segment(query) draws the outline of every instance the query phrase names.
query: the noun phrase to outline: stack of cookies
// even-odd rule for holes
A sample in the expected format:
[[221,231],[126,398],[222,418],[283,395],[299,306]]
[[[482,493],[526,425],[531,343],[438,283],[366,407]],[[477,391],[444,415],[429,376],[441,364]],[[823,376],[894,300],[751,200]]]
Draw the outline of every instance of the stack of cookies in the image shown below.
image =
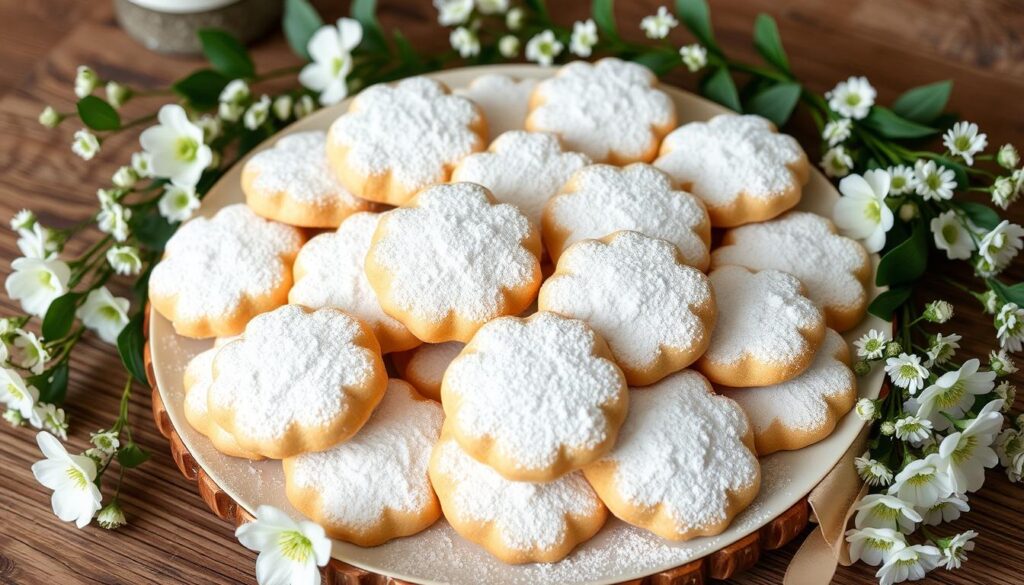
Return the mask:
[[758,116],[727,115],[677,127],[675,106],[646,68],[615,59],[570,63],[542,82],[485,74],[454,94],[436,80],[417,78],[366,88],[326,132],[295,132],[249,159],[241,173],[246,202],[189,222],[176,233],[150,280],[151,303],[184,337],[217,338],[213,348],[194,357],[185,372],[187,418],[218,450],[233,457],[283,459],[288,499],[334,537],[368,547],[422,531],[443,515],[458,533],[508,563],[556,562],[599,531],[610,514],[673,541],[718,534],[755,498],[760,487],[759,455],[804,447],[825,438],[853,405],[857,391],[842,333],[865,315],[869,255],[820,216],[794,210],[811,171],[800,145]]

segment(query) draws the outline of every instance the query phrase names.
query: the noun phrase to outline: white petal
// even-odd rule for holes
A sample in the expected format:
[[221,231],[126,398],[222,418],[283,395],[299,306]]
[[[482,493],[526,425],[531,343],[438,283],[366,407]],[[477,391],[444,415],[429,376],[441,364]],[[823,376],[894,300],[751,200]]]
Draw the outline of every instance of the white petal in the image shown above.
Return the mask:
[[322,65],[319,63],[316,62],[305,65],[299,74],[298,78],[301,85],[314,91],[322,91],[332,80],[326,65]]
[[841,180],[839,184],[839,189],[842,194],[847,197],[871,199],[871,200],[878,199],[870,184],[861,175],[849,175]]
[[161,107],[158,117],[160,124],[168,127],[172,130],[178,132],[192,126],[184,109],[180,106],[169,104]]
[[319,63],[329,64],[331,60],[341,55],[341,49],[339,43],[339,36],[338,29],[329,25],[319,28],[307,44],[307,50],[313,60]]
[[874,195],[879,198],[883,197],[889,193],[891,178],[887,171],[879,170],[871,170],[864,173],[864,178]]
[[242,545],[251,550],[258,551],[268,550],[275,547],[280,534],[280,528],[266,525],[259,521],[254,521],[243,524],[236,529],[236,537]]
[[256,564],[256,577],[259,585],[292,585],[292,561],[286,558],[280,553],[279,549],[275,546],[261,552],[258,557]]
[[856,239],[862,239],[868,236],[876,228],[876,224],[868,219],[865,215],[864,210],[866,201],[856,197],[841,197],[834,206],[833,218],[836,225],[846,236]]
[[40,450],[47,459],[64,462],[71,461],[66,449],[57,438],[47,432],[38,432],[36,439]]
[[337,21],[339,33],[339,43],[342,50],[346,52],[350,51],[359,45],[362,39],[363,33],[362,26],[358,21],[348,18],[342,18]]
[[139,139],[140,144],[145,151],[150,152],[162,151],[175,141],[177,134],[169,128],[164,126],[153,126],[145,130],[140,134]]
[[68,480],[66,472],[67,466],[64,462],[46,459],[35,463],[31,466],[31,470],[36,480],[42,485],[52,490],[56,490],[60,486]]
[[319,102],[325,106],[336,104],[346,97],[347,93],[347,87],[344,79],[334,79],[326,86],[320,95]]

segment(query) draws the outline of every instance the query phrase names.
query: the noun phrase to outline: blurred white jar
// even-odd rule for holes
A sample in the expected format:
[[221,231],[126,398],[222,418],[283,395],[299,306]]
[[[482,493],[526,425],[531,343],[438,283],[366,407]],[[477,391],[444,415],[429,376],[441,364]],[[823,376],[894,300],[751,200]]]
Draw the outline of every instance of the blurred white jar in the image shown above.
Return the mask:
[[283,0],[114,0],[118,22],[128,33],[149,49],[167,53],[197,53],[201,50],[196,31],[205,28],[225,29],[245,43],[250,43],[279,25],[283,8]]

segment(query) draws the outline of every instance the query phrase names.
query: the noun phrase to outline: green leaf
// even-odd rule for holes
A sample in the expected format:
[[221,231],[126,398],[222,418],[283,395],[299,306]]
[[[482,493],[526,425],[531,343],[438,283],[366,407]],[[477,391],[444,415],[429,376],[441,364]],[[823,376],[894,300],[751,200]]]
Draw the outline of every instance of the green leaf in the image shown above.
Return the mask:
[[762,13],[756,17],[754,28],[754,45],[764,60],[786,75],[791,75],[790,67],[775,20],[769,15]]
[[422,59],[414,47],[401,31],[397,29],[393,31],[393,39],[398,51],[398,54],[403,63],[411,67],[416,68],[422,66]]
[[173,84],[172,90],[185,99],[195,108],[203,110],[209,109],[217,106],[220,93],[231,80],[216,71],[206,69],[195,72]]
[[550,18],[547,6],[545,0],[525,0],[524,4],[529,8],[536,12],[540,20],[545,23],[550,22]]
[[908,120],[924,124],[932,123],[943,111],[948,101],[952,88],[952,80],[946,80],[910,89],[897,98],[892,105],[892,110],[899,115]]
[[117,455],[117,459],[121,466],[125,468],[135,468],[149,460],[151,455],[133,442],[129,442],[118,450]]
[[286,38],[294,53],[306,60],[311,60],[308,53],[307,46],[314,33],[324,24],[316,9],[306,0],[286,0],[282,25]]
[[869,305],[868,310],[871,314],[885,320],[891,320],[893,313],[909,299],[913,291],[912,287],[906,286],[900,286],[881,293]]
[[133,316],[117,338],[117,348],[125,369],[139,382],[148,384],[143,356],[145,337],[143,329],[145,308],[143,308]]
[[592,17],[602,34],[609,39],[617,39],[618,35],[616,27],[616,22],[614,14],[614,0],[593,0],[591,8]]
[[1011,302],[1015,303],[1019,306],[1024,306],[1024,283],[1019,283],[1012,285],[1006,285],[995,279],[991,278],[986,280],[990,288],[1001,298],[1007,302]]
[[710,16],[710,10],[706,0],[676,0],[675,5],[677,14],[683,23],[708,50],[717,53],[722,53],[715,41]]
[[74,321],[79,302],[84,295],[83,293],[69,292],[54,300],[47,310],[42,323],[41,332],[44,339],[51,341],[60,339],[67,335]]
[[157,214],[139,214],[133,216],[129,221],[133,234],[142,246],[153,251],[162,251],[166,243],[180,225],[176,223],[171,223],[163,217]]
[[909,284],[919,279],[924,273],[927,267],[928,257],[928,251],[927,230],[924,226],[924,221],[920,220],[915,223],[910,236],[904,241],[891,249],[881,258],[876,275],[876,285],[881,286],[892,286]]
[[966,201],[954,202],[968,217],[974,224],[987,230],[992,230],[1002,221],[997,212],[988,206],[983,204]]
[[238,78],[249,79],[255,77],[255,67],[244,46],[236,38],[226,31],[215,29],[201,29],[198,33],[204,54],[215,70],[232,79]]
[[36,388],[39,392],[39,402],[51,403],[57,406],[62,405],[65,399],[67,391],[69,376],[69,364],[66,358],[56,365],[40,374],[27,378],[28,383]]
[[873,130],[882,136],[895,139],[920,138],[932,135],[940,130],[904,118],[887,108],[880,106],[873,106],[864,121],[864,125]]
[[359,46],[368,52],[376,52],[387,51],[387,45],[380,25],[376,15],[376,0],[353,0],[350,10],[352,16],[355,20],[359,21],[363,28],[363,39]]
[[801,92],[801,84],[794,82],[783,82],[774,85],[755,95],[746,102],[744,110],[749,113],[757,114],[771,120],[776,126],[781,127],[789,120],[799,100]]
[[737,112],[742,112],[742,108],[739,100],[737,88],[729,73],[728,69],[724,67],[719,67],[715,71],[705,78],[702,84],[702,93],[708,98]]
[[88,127],[94,130],[101,131],[115,130],[121,128],[121,120],[119,114],[109,103],[98,97],[90,95],[80,99],[77,103],[77,111],[83,123]]
[[663,75],[681,62],[678,54],[665,52],[651,51],[653,52],[643,53],[638,55],[631,60],[637,63],[643,65],[652,71],[655,75],[659,76]]

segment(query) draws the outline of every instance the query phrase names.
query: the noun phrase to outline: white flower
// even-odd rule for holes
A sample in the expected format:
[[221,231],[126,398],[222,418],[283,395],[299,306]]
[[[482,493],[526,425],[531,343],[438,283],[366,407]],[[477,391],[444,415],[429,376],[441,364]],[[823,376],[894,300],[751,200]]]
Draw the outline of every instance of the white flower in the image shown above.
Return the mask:
[[78,527],[82,528],[89,524],[94,515],[101,507],[101,494],[94,482],[97,472],[95,462],[90,458],[80,455],[70,455],[54,436],[44,431],[37,434],[37,442],[45,458],[32,465],[32,472],[37,481],[47,488],[54,490],[51,501],[54,513],[63,521],[75,520]]
[[926,419],[922,419],[916,416],[910,415],[899,419],[895,421],[895,434],[898,439],[907,441],[916,447],[921,445],[931,437],[932,424],[930,420]]
[[974,403],[976,397],[991,392],[994,386],[995,373],[990,371],[979,371],[980,361],[976,359],[969,359],[958,370],[945,373],[913,400],[911,406],[917,405],[917,416],[932,421],[935,429],[944,431],[950,428],[951,422],[941,413],[945,413],[956,419],[962,418]]
[[1017,372],[1018,370],[1012,359],[1004,349],[1000,349],[998,352],[994,350],[990,351],[989,358],[990,368],[999,376],[1007,376]]
[[37,337],[35,333],[19,328],[14,330],[14,336],[13,343],[14,353],[11,357],[11,362],[23,368],[30,369],[33,374],[39,374],[43,372],[46,364],[51,358],[41,339]]
[[131,166],[140,178],[147,178],[152,177],[152,157],[149,153],[143,152],[134,152],[131,157]]
[[109,81],[105,87],[105,92],[108,102],[115,108],[119,108],[131,98],[132,94],[131,89],[121,84],[114,81]]
[[846,540],[850,543],[849,552],[852,562],[861,561],[868,565],[877,566],[883,563],[896,552],[906,547],[906,541],[903,534],[890,528],[865,528],[857,530],[850,530],[846,532]]
[[257,509],[256,520],[239,526],[234,533],[243,546],[259,553],[256,562],[256,578],[259,585],[311,585],[320,583],[320,573],[317,567],[326,565],[330,558],[331,543],[320,526],[310,521],[296,522],[279,509],[264,504]]
[[917,510],[921,513],[924,525],[937,525],[946,522],[950,522],[954,521],[960,517],[961,513],[969,511],[970,507],[967,502],[967,496],[960,494],[954,494],[946,498],[942,498],[930,507]]
[[507,12],[505,21],[508,28],[513,31],[517,31],[522,27],[525,17],[524,11],[518,7],[514,7]]
[[51,302],[68,291],[67,285],[71,275],[69,266],[60,260],[46,260],[31,258],[17,258],[11,264],[13,271],[6,279],[5,286],[8,296],[13,300],[20,301],[22,309],[26,312],[40,317],[44,316]]
[[39,403],[36,408],[36,415],[42,420],[42,428],[63,440],[67,440],[67,434],[68,424],[65,411],[53,404],[45,403]]
[[918,160],[914,166],[916,193],[926,200],[950,200],[953,196],[953,192],[957,185],[954,171],[943,166],[938,165],[933,161]]
[[117,203],[113,203],[103,206],[97,216],[97,225],[99,230],[105,233],[112,235],[116,241],[122,242],[128,239],[130,227],[128,223],[132,216],[132,210]]
[[957,334],[952,334],[945,336],[940,333],[931,338],[929,347],[926,352],[929,357],[924,363],[925,367],[930,368],[937,364],[942,364],[946,362],[955,355],[956,350],[960,348],[959,341],[963,338]]
[[100,140],[93,134],[84,128],[74,132],[71,150],[82,159],[87,161],[92,159],[100,150]]
[[19,411],[11,409],[5,409],[1,417],[8,422],[13,427],[17,428],[22,426],[25,424],[25,420]]
[[89,292],[84,303],[76,310],[76,315],[86,327],[96,332],[100,339],[111,344],[116,344],[118,335],[129,322],[128,313],[130,303],[128,299],[113,296],[104,285]]
[[237,104],[242,102],[250,97],[250,88],[244,79],[236,79],[229,82],[220,93],[218,98],[220,103]]
[[533,61],[543,66],[550,66],[556,57],[563,51],[563,45],[558,40],[551,30],[546,30],[534,36],[527,42],[526,49],[526,60]]
[[822,133],[822,139],[826,141],[831,148],[841,143],[850,137],[853,125],[851,120],[847,118],[841,118],[836,120],[830,120],[824,127]]
[[434,5],[438,12],[438,22],[443,26],[449,26],[462,24],[466,22],[472,12],[474,3],[473,0],[434,0]]
[[947,471],[949,462],[936,453],[932,453],[922,459],[917,459],[909,463],[896,476],[887,493],[896,497],[909,505],[917,508],[930,507],[941,499],[949,496],[956,491],[951,477]]
[[476,4],[481,14],[501,14],[508,10],[509,6],[509,0],[476,0]]
[[53,232],[36,221],[30,229],[25,229],[19,230],[19,238],[16,243],[19,249],[25,257],[48,260],[56,258],[60,244]]
[[116,497],[112,502],[102,509],[96,516],[97,523],[103,528],[109,530],[116,529],[126,524],[126,519],[123,511],[119,504]]
[[203,171],[210,164],[213,154],[211,148],[203,142],[203,132],[201,128],[190,121],[184,109],[177,105],[165,105],[159,110],[158,117],[159,125],[144,130],[141,134],[139,140],[142,147],[151,157],[151,169],[155,176],[168,178],[175,184],[183,186],[193,186],[197,184]]
[[866,398],[862,398],[857,401],[855,408],[855,412],[858,418],[867,422],[875,419],[877,415],[877,410],[873,400]]
[[1020,481],[1024,472],[1024,435],[1015,429],[1007,428],[998,435],[994,446],[1001,465],[1006,468],[1007,477],[1012,482]]
[[131,166],[126,165],[118,168],[118,170],[112,175],[112,182],[116,187],[124,189],[132,189],[140,178],[136,172]]
[[570,52],[581,57],[589,57],[592,52],[592,48],[598,43],[598,36],[596,24],[591,18],[585,21],[578,21],[574,23],[570,44]]
[[948,542],[942,549],[942,557],[941,561],[945,563],[945,569],[949,570],[960,569],[962,562],[967,560],[967,552],[974,550],[975,546],[973,539],[978,536],[977,531],[969,530],[963,533],[960,533],[951,538]]
[[975,248],[975,241],[961,223],[956,211],[950,210],[939,214],[929,222],[936,248],[945,251],[948,258],[964,260],[969,259]]
[[836,203],[833,212],[833,219],[843,235],[863,241],[865,248],[870,252],[878,252],[884,247],[887,233],[892,227],[894,220],[892,212],[886,204],[885,200],[889,189],[889,175],[883,170],[869,170],[862,175],[852,175],[840,180],[839,189],[843,195]]
[[141,271],[142,263],[137,247],[129,246],[112,246],[106,253],[106,258],[109,264],[118,275],[133,275],[137,274]]
[[59,125],[63,118],[52,106],[46,106],[38,116],[38,120],[41,125],[47,128],[54,128]]
[[707,62],[707,50],[702,45],[694,43],[689,45],[684,46],[679,49],[680,56],[683,63],[690,72],[696,72],[706,66]]
[[823,169],[826,175],[833,178],[845,177],[853,169],[853,161],[848,151],[842,146],[837,146],[827,150],[819,164]]
[[912,191],[916,188],[916,181],[913,169],[905,165],[890,166],[887,171],[890,175],[891,179],[889,196],[900,195]]
[[854,522],[856,528],[888,528],[895,529],[908,534],[914,531],[915,524],[921,521],[921,516],[906,503],[891,495],[883,494],[868,494],[855,507],[856,514]]
[[243,123],[246,128],[250,130],[256,130],[266,122],[269,116],[271,101],[268,95],[262,95],[260,99],[249,106],[243,117]]
[[193,187],[181,187],[169,184],[158,202],[158,212],[170,222],[180,222],[189,219],[200,206],[201,202]]
[[468,28],[460,26],[451,32],[449,38],[450,43],[453,49],[457,51],[462,58],[468,58],[478,55],[480,51],[480,42],[475,32]]
[[655,39],[661,39],[666,37],[672,29],[678,25],[678,21],[668,10],[665,6],[661,6],[655,15],[651,15],[644,17],[641,21],[640,26],[648,38]]
[[885,333],[875,329],[871,330],[853,343],[857,350],[857,356],[864,359],[876,359],[883,356],[888,339]]
[[861,119],[867,116],[871,107],[874,103],[876,96],[876,91],[865,77],[850,77],[845,81],[839,82],[834,89],[825,94],[829,107],[841,116],[856,119]]
[[245,106],[235,103],[220,103],[218,107],[218,116],[223,120],[229,122],[236,122],[241,118],[245,111]]
[[974,492],[981,488],[984,481],[985,468],[994,467],[998,462],[998,456],[991,446],[1003,425],[1003,416],[1000,412],[1004,401],[997,399],[989,402],[982,408],[977,417],[969,421],[962,431],[948,435],[939,446],[939,455],[948,462],[948,472],[953,481],[955,491],[959,493]]
[[30,210],[26,209],[22,209],[15,214],[10,221],[10,226],[12,230],[19,231],[31,228],[37,221],[35,214]]
[[202,129],[204,142],[208,144],[220,136],[222,131],[223,125],[222,120],[215,116],[209,114],[205,114],[194,120],[195,124]]
[[997,337],[1002,348],[1014,352],[1020,351],[1024,340],[1024,310],[1015,303],[1005,303],[994,318],[994,324],[997,329]]
[[514,58],[518,55],[520,47],[520,41],[515,35],[504,35],[499,41],[498,46],[500,54],[504,57],[510,59]]
[[862,456],[854,458],[855,467],[862,480],[870,486],[887,485],[892,482],[893,476],[892,471],[883,464],[871,458],[867,452]]
[[1008,209],[1010,205],[1016,201],[1020,194],[1020,190],[1017,189],[1012,179],[1008,177],[999,177],[995,179],[991,188],[991,198],[994,205],[1004,210]]
[[288,119],[292,113],[293,100],[290,95],[284,94],[274,99],[272,109],[277,119],[283,121]]
[[1008,169],[1014,169],[1020,162],[1020,157],[1016,148],[1011,144],[1005,144],[997,151],[996,162],[1002,167]]
[[987,144],[987,135],[983,133],[979,134],[978,124],[962,121],[954,124],[943,136],[943,143],[952,155],[961,157],[968,166],[973,165],[974,155],[983,151]]
[[911,545],[903,548],[895,552],[876,573],[881,585],[890,585],[908,580],[920,580],[930,571],[939,565],[941,553],[937,547],[925,545]]
[[23,420],[28,420],[35,428],[40,428],[43,424],[34,410],[39,397],[38,389],[25,383],[19,374],[15,370],[7,368],[0,368],[0,400],[8,409],[18,412]]
[[302,85],[320,94],[319,100],[322,105],[331,105],[339,102],[348,95],[347,76],[352,70],[352,62],[351,51],[361,43],[363,31],[359,22],[349,18],[340,18],[335,26],[328,25],[320,28],[312,37],[306,47],[313,61],[306,65],[299,74],[299,80]]
[[911,395],[915,394],[923,385],[929,374],[928,370],[921,365],[920,357],[915,354],[902,353],[897,357],[887,358],[885,369],[893,383],[899,387],[907,389]]
[[952,304],[943,300],[937,300],[927,304],[923,315],[924,319],[930,322],[940,324],[944,323],[950,320],[955,312]]
[[1013,260],[1024,245],[1024,228],[1016,224],[1011,224],[1008,220],[1004,220],[991,231],[984,235],[979,244],[979,253],[984,260],[987,268],[994,273],[1000,272]]
[[96,88],[100,81],[99,77],[94,70],[81,64],[77,69],[76,76],[74,82],[74,93],[79,98],[83,98],[91,94]]
[[1004,380],[995,387],[994,392],[997,397],[1003,402],[1003,405],[1000,410],[1005,413],[1011,409],[1015,401],[1017,392],[1016,387],[1009,382]]
[[110,430],[94,432],[90,436],[90,441],[98,451],[107,455],[115,453],[120,446],[120,442],[117,433]]
[[990,314],[995,314],[1001,306],[1001,301],[994,291],[988,289],[986,292],[977,297],[982,304],[985,313]]

